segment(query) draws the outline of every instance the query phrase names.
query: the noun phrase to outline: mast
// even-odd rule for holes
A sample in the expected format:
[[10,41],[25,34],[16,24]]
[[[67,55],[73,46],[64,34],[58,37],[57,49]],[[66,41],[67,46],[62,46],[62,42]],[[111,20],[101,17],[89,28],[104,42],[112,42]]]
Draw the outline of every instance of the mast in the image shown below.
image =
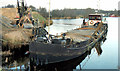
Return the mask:
[[[25,9],[24,0],[17,0],[18,14],[19,12],[20,19],[23,15],[24,16]],[[21,3],[21,7],[20,4],[19,3]]]
[[50,29],[49,25],[50,27],[50,0],[49,1],[49,16],[48,27],[48,39],[49,37]]
[[23,15],[21,16],[24,16],[25,9],[24,6],[24,0],[22,0],[21,7],[22,5],[22,13]]
[[100,13],[100,0],[98,0],[97,3],[97,8],[98,8],[96,13]]
[[17,1],[18,13],[20,13],[20,9],[19,2],[18,0]]
[[22,0],[22,5],[24,8],[24,0]]

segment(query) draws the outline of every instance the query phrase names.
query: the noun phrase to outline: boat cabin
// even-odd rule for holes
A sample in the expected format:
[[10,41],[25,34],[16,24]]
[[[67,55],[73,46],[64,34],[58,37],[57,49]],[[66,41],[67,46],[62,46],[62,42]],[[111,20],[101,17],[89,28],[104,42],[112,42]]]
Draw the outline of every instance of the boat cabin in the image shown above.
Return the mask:
[[87,22],[89,26],[92,26],[96,24],[96,23],[100,23],[102,20],[102,15],[100,14],[89,14],[89,18],[88,22]]

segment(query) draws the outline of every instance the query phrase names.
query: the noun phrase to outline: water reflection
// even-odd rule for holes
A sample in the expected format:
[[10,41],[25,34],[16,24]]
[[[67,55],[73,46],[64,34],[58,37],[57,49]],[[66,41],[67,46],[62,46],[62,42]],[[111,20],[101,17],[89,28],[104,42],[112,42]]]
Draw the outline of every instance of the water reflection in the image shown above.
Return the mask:
[[13,55],[9,56],[2,56],[2,67],[3,71],[5,70],[8,71],[9,70],[10,71],[12,70],[23,71],[21,70],[25,71],[23,70],[29,71],[30,69],[29,70],[30,65],[29,67],[30,64],[29,59],[29,55],[25,55],[19,56],[19,55],[15,57],[16,56]]

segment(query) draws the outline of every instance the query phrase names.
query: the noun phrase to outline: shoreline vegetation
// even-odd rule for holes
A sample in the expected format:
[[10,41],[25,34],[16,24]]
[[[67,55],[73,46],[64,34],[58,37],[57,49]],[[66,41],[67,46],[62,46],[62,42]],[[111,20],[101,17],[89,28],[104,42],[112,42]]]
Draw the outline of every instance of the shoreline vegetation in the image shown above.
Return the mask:
[[[103,14],[103,16],[108,17],[112,17],[110,16],[115,17],[120,17],[120,10],[115,9],[113,10],[103,10],[99,9],[101,10],[89,8],[84,9],[80,9],[72,8],[74,9],[67,8],[63,8],[65,9],[55,9],[50,11],[50,19],[69,19],[84,18],[88,18],[88,15],[91,14],[95,14],[97,12],[101,14]],[[37,8],[32,5],[30,5],[29,8],[31,8],[32,12],[37,12],[38,17],[42,23],[41,18],[43,20],[44,20],[44,24],[45,23],[48,23],[49,13],[46,8],[39,6],[41,7]],[[10,5],[10,4],[6,6],[1,7],[4,8],[15,8],[15,6],[14,5]],[[48,20],[46,22],[44,19]],[[51,23],[53,23],[52,20]],[[42,16],[43,18],[40,17]]]
[[[64,19],[74,19],[85,18],[89,18],[87,17],[54,17],[51,19],[57,19],[55,20]],[[120,16],[116,16],[116,17],[120,17]],[[106,15],[105,17],[107,17]]]
[[51,19],[73,19],[84,18],[81,16],[77,16],[79,17],[54,17]]
[[[48,25],[48,23],[49,19],[44,18],[44,17],[37,12],[33,11],[32,14],[32,15],[34,19],[38,19],[40,24],[46,24],[47,27]],[[54,21],[50,20],[50,25],[54,24],[53,23],[53,22]]]
[[[11,24],[13,25],[16,24],[16,17],[19,16],[17,12],[17,8],[0,8],[0,9],[2,12],[1,11],[2,16],[4,16],[10,20],[11,22],[12,20]],[[47,27],[48,25],[48,19],[44,18],[41,14],[35,11],[32,11],[32,15],[34,20],[38,19],[40,24],[46,24]],[[51,26],[53,22],[51,21],[53,20],[50,20],[50,24]]]
[[[30,39],[30,38],[32,35],[32,29],[26,29],[22,28],[24,29],[18,28],[14,28],[13,25],[16,24],[16,16],[19,16],[17,12],[17,8],[0,8],[1,12],[2,11],[1,13],[2,17],[1,15],[2,18],[0,20],[1,25],[0,26],[3,28],[0,28],[2,31],[1,33],[0,31],[0,36],[2,36],[2,39],[1,39],[3,46],[2,44],[3,47],[1,48],[5,47],[5,51],[8,46],[10,47],[7,49],[21,48],[22,45],[26,45],[25,46],[29,43]],[[39,19],[39,24],[37,25],[41,24],[39,25],[43,24],[42,25],[46,24],[47,27],[48,25],[48,19],[45,18],[37,12],[32,12],[32,15],[34,19]],[[52,23],[52,20],[50,24],[52,25],[53,21]]]

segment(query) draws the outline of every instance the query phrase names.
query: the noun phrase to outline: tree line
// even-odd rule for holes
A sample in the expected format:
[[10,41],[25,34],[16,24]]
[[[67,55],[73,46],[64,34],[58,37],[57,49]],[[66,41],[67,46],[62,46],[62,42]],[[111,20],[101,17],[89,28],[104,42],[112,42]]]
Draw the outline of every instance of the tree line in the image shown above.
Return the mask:
[[[98,11],[95,9],[90,8],[82,9],[72,9],[66,8],[64,9],[56,9],[51,11],[50,14],[51,12],[51,17],[78,17],[76,16],[83,17],[88,17],[88,15],[92,13],[93,14],[97,13],[94,11]],[[31,5],[28,7],[32,9],[32,11],[35,11],[41,14],[43,17],[48,18],[49,14],[46,8],[42,7],[37,8]],[[120,11],[119,11],[115,9],[116,10],[111,10],[107,11],[103,10],[99,10],[99,13],[105,14],[106,16],[110,16],[111,14],[115,14],[116,16],[120,16],[120,12],[119,14]],[[13,8],[16,6],[12,5],[8,4],[10,5],[8,5],[1,8]]]
[[8,6],[4,6],[1,8],[15,8],[15,6],[10,4],[6,5]]
[[[105,14],[105,16],[109,16],[113,14],[117,16],[120,16],[120,12],[119,14],[120,11],[116,10],[117,9],[113,10],[108,10],[110,11],[103,10],[99,10],[99,11],[96,9],[89,8],[83,9],[72,9],[67,8],[63,9],[56,9],[51,11],[50,14],[51,12],[51,17],[78,17],[76,16],[83,17],[88,17],[89,14],[95,14],[97,10],[99,13]],[[46,18],[48,18],[49,15],[47,14],[49,14],[47,10],[45,9],[47,8],[39,7],[38,9],[31,5],[30,8],[32,8],[33,11],[37,11],[38,12],[43,16]]]

